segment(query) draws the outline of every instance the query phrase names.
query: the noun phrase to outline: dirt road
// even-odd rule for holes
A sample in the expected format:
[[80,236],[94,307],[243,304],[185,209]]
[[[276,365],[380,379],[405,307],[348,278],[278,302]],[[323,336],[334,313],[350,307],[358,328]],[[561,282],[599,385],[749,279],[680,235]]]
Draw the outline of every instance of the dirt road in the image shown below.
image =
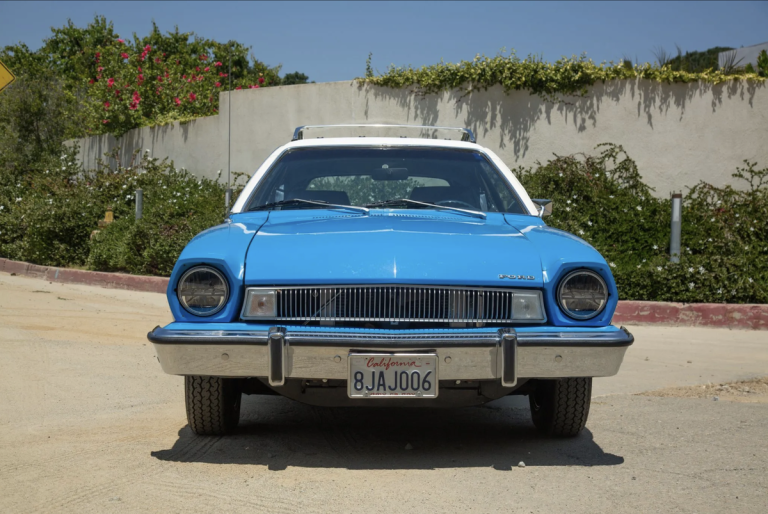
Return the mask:
[[768,332],[678,328],[630,327],[637,338],[618,377],[597,380],[588,429],[576,440],[551,440],[535,435],[525,402],[508,398],[480,408],[423,411],[392,409],[349,410],[313,408],[274,397],[245,397],[240,431],[230,438],[193,437],[185,422],[182,378],[163,375],[144,334],[153,327],[171,320],[164,295],[64,285],[0,273],[0,512],[252,512],[654,512],[766,512],[768,501],[768,404],[759,393],[743,393],[737,402],[724,393],[718,402],[707,394],[688,394],[691,388],[669,389],[653,397],[635,394],[645,391],[768,375]]

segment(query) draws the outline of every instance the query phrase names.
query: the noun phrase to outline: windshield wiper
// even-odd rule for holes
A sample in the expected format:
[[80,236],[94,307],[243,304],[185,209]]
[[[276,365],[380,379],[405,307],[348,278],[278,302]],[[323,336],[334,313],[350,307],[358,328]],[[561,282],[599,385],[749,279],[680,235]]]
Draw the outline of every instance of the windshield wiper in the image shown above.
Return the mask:
[[307,204],[316,205],[329,208],[338,208],[351,210],[368,214],[369,210],[368,208],[360,206],[345,205],[339,204],[335,204],[320,200],[308,200],[297,198],[294,199],[284,200],[268,203],[251,209],[251,211],[268,210],[278,207],[300,204]]
[[445,206],[424,202],[414,200],[405,198],[394,199],[368,204],[364,207],[373,208],[383,207],[401,204],[405,204],[418,205],[424,207],[428,207],[440,210],[447,210],[462,213],[475,218],[486,219],[486,214],[482,212],[471,210]]

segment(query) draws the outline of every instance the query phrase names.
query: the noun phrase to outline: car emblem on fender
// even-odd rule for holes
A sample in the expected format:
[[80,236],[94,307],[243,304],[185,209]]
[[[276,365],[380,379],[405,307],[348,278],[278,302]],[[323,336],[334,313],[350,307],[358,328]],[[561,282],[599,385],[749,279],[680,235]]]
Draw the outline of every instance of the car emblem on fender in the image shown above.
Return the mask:
[[522,275],[512,275],[500,274],[498,275],[499,279],[506,279],[531,280],[535,280],[535,277],[530,275],[526,276]]

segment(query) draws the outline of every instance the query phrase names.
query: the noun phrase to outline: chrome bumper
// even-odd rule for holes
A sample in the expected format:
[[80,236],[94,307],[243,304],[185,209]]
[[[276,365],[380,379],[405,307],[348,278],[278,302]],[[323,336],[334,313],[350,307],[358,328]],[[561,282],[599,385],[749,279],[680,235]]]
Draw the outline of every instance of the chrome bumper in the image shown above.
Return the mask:
[[635,339],[624,328],[607,331],[517,332],[513,329],[488,330],[480,332],[452,331],[396,331],[312,330],[276,327],[266,330],[170,330],[158,327],[148,334],[163,370],[169,374],[232,377],[266,377],[273,386],[282,385],[287,378],[310,379],[348,379],[348,353],[370,351],[430,351],[438,354],[439,376],[441,380],[501,380],[502,384],[511,387],[521,378],[602,377],[615,375],[618,371],[627,348]]

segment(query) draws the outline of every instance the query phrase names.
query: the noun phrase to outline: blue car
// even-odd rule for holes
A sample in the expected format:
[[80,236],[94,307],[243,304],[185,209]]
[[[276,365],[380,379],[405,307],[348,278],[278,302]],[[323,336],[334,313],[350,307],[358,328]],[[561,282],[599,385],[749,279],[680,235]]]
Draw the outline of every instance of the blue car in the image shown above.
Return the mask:
[[[279,395],[317,406],[472,406],[513,395],[528,395],[534,424],[544,434],[575,437],[585,426],[590,406],[592,378],[616,375],[633,335],[610,324],[619,297],[609,265],[595,249],[575,235],[546,226],[542,218],[551,211],[551,202],[531,199],[512,172],[493,152],[477,144],[470,129],[362,125],[298,127],[291,142],[277,149],[250,179],[225,222],[196,235],[182,252],[170,278],[167,295],[175,321],[148,334],[164,372],[184,376],[188,423],[195,434],[220,435],[232,431],[238,424],[242,394]],[[384,132],[388,137],[360,137],[364,131]],[[355,137],[332,137],[342,131]],[[442,133],[461,137],[436,139]]]

